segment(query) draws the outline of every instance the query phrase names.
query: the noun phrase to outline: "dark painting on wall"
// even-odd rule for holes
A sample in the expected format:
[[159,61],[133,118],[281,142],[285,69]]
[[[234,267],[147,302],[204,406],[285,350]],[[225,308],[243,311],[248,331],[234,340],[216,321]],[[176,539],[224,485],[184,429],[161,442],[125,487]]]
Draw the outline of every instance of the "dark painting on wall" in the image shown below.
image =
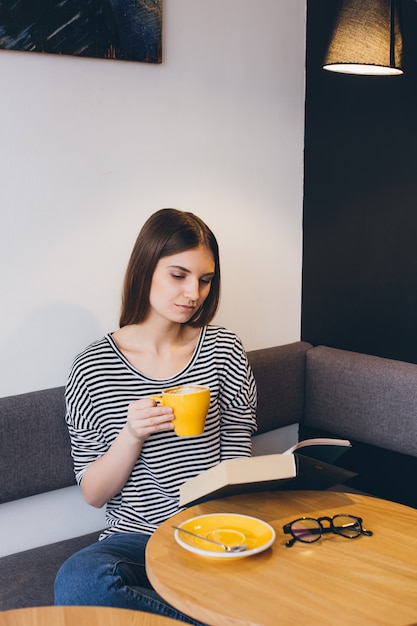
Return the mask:
[[162,0],[0,0],[0,49],[47,53],[88,57],[157,63],[161,63],[162,17]]

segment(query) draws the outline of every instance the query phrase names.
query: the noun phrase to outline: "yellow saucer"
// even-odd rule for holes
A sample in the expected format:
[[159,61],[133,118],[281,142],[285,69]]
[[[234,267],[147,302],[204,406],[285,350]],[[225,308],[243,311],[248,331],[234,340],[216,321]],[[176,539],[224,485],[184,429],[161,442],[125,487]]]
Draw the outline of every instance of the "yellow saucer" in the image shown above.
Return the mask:
[[217,546],[209,542],[176,530],[174,534],[176,540],[180,546],[189,551],[204,556],[218,558],[232,559],[241,558],[253,555],[268,549],[274,541],[276,536],[275,530],[268,523],[254,517],[244,515],[223,513],[216,513],[207,515],[198,516],[185,521],[179,527],[198,534],[204,537],[229,545],[244,544],[248,546],[244,552],[226,552],[221,546]]

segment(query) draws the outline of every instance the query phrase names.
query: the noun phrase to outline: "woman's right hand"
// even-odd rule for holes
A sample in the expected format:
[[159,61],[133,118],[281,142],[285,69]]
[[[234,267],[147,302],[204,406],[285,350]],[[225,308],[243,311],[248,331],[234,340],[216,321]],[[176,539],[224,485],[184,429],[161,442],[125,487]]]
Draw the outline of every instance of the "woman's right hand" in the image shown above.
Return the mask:
[[129,404],[127,417],[126,428],[130,435],[139,441],[143,441],[149,437],[152,433],[173,429],[173,421],[174,417],[172,408],[160,405],[150,398],[136,400]]
[[155,401],[149,398],[134,401],[129,404],[126,424],[105,454],[90,465],[85,472],[81,485],[84,498],[89,504],[100,508],[111,498],[120,492],[128,479],[141,451],[143,442],[153,433],[173,429],[173,412],[171,408],[158,405]]

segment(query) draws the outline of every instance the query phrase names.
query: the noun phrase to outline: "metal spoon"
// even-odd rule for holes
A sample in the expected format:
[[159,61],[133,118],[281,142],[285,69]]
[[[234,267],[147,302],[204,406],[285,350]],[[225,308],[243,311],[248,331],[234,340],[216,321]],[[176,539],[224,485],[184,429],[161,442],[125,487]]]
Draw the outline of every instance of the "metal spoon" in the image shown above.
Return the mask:
[[239,545],[229,546],[220,542],[213,540],[190,531],[176,526],[171,527],[181,532],[186,533],[195,537],[211,543],[222,547],[225,551],[230,552],[241,552],[247,550],[248,546],[244,544]]

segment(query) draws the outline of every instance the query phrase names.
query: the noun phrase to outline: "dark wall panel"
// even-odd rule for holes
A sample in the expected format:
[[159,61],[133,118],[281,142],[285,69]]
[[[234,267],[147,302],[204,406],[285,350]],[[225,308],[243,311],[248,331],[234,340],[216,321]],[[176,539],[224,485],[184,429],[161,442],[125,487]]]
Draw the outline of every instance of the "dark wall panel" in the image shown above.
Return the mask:
[[304,222],[302,340],[417,363],[417,3],[413,0],[402,0],[405,75],[398,77],[366,77],[335,74],[320,69],[338,2],[334,0],[308,0]]

